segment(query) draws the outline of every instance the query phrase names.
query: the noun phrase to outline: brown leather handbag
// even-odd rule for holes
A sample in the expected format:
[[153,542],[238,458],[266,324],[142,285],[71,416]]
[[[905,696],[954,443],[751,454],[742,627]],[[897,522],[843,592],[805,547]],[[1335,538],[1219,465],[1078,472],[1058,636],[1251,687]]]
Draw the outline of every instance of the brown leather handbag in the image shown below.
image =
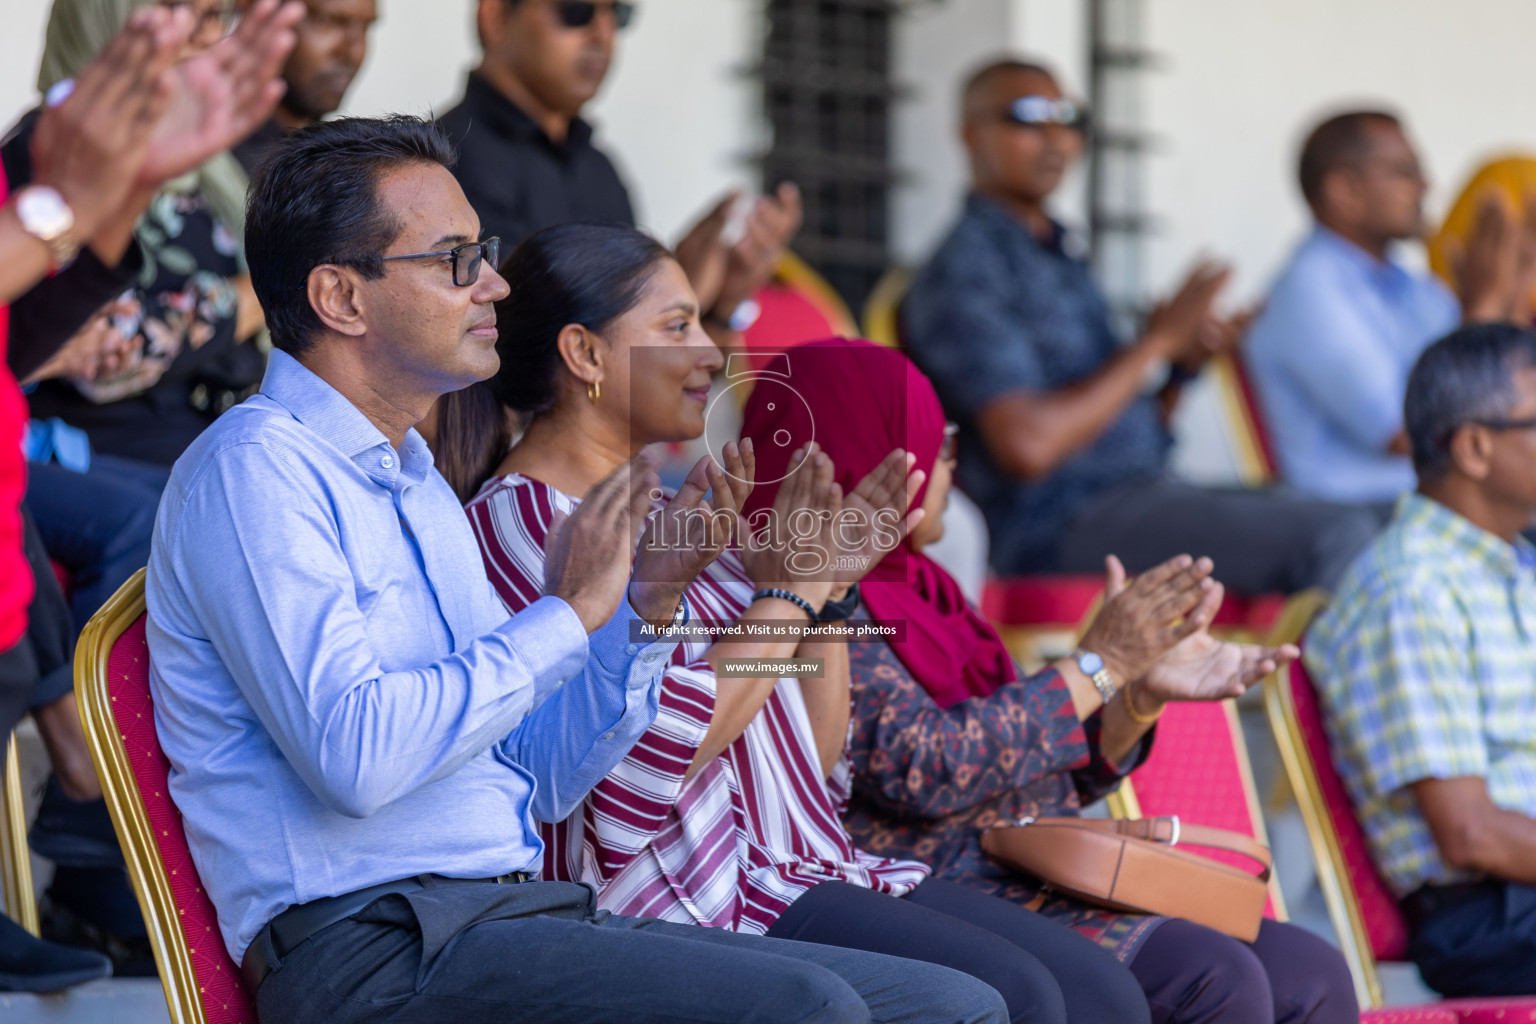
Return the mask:
[[[1183,918],[1251,943],[1257,936],[1264,909],[1272,863],[1269,849],[1243,834],[1207,827],[1181,824],[1177,816],[1129,820],[1110,820],[1069,817],[1026,818],[1015,824],[993,828],[981,834],[982,849],[993,861],[1039,878],[1056,891],[1111,910]],[[1262,870],[1256,875],[1181,848],[1180,843],[1225,850],[1253,859]]]

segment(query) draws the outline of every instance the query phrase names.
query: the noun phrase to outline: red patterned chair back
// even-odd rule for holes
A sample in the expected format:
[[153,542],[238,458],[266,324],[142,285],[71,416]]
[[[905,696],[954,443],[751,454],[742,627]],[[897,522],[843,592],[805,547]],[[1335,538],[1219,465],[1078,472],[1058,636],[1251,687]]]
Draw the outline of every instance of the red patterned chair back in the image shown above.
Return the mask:
[[1335,832],[1346,869],[1347,882],[1354,892],[1373,954],[1377,959],[1395,961],[1404,959],[1407,945],[1407,927],[1397,904],[1374,865],[1365,836],[1333,761],[1320,703],[1311,679],[1299,660],[1291,666],[1290,685],[1298,726],[1317,779],[1327,814]]
[[[1132,796],[1138,816],[1153,817],[1177,815],[1181,821],[1245,834],[1267,844],[1267,838],[1234,701],[1169,704],[1159,722],[1151,756],[1130,777],[1131,789],[1121,797],[1128,805]],[[1252,873],[1255,866],[1249,859],[1227,851],[1201,850],[1202,854]],[[1277,886],[1272,885],[1265,917],[1284,919],[1285,915]]]
[[255,1006],[223,944],[215,911],[193,864],[180,815],[170,797],[167,783],[170,766],[157,738],[149,679],[149,660],[145,634],[144,574],[142,569],[97,613],[81,635],[76,658],[76,693],[87,738],[146,924],[164,988],[172,1024],[256,1024]]

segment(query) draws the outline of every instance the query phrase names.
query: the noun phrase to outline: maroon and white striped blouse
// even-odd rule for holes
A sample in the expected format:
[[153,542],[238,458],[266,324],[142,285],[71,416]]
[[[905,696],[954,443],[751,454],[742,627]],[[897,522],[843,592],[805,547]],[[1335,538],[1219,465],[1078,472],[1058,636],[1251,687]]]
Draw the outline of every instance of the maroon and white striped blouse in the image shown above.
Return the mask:
[[[657,720],[622,763],[592,791],[581,808],[562,823],[543,826],[546,877],[593,884],[601,907],[615,913],[763,934],[795,899],[819,882],[836,879],[900,896],[910,891],[931,872],[926,864],[876,857],[855,848],[838,815],[846,800],[846,757],[831,785],[824,779],[798,680],[784,678],[738,740],[685,783],[684,775],[709,727],[715,703],[715,675],[702,656],[708,642],[689,639],[679,646],[663,681]],[[513,614],[541,596],[544,579],[544,541],[554,511],[573,512],[579,500],[521,475],[490,480],[465,508],[481,545],[490,580]],[[692,621],[724,626],[735,621],[749,604],[752,587],[736,551],[727,551],[686,592]]]

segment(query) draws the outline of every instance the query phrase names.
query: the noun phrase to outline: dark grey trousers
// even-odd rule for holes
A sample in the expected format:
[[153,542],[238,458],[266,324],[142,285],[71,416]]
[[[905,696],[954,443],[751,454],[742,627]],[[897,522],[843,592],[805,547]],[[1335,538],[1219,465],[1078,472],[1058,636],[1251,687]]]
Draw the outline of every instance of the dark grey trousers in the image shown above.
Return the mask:
[[1333,504],[1271,489],[1205,488],[1168,478],[1121,486],[1095,498],[1076,516],[1061,538],[1057,571],[1071,573],[1102,573],[1106,555],[1116,554],[1131,573],[1141,572],[1180,554],[1210,557],[1215,564],[1215,577],[1236,594],[1292,593],[1311,587],[1333,588],[1352,560],[1373,540],[1382,524],[1381,510],[1374,507]]
[[263,984],[256,996],[261,1024],[408,1022],[455,1024],[661,1024],[665,1022],[741,1022],[745,1024],[922,1024],[1007,1024],[1007,1009],[997,990],[955,969],[867,952],[612,915],[596,910],[588,887],[562,882],[532,882],[514,886],[445,882],[412,894],[384,896],[353,917],[326,928],[295,948]]

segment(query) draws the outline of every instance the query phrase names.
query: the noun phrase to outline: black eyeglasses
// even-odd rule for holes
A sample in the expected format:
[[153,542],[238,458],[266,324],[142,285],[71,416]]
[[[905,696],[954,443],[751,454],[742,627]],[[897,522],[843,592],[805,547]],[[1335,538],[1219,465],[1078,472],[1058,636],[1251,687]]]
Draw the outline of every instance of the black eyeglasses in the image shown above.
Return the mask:
[[449,250],[394,255],[378,257],[383,262],[441,257],[452,257],[453,281],[457,287],[469,287],[477,282],[483,262],[488,261],[494,266],[498,266],[501,241],[498,236],[480,241],[466,243]]
[[1003,122],[1018,126],[1039,128],[1051,125],[1060,125],[1082,132],[1087,132],[1089,122],[1088,111],[1073,100],[1034,95],[1020,97],[1011,103],[1002,117]]
[[575,29],[587,27],[593,22],[600,8],[606,8],[613,17],[616,27],[621,30],[625,29],[630,25],[637,8],[635,3],[624,0],[616,0],[610,3],[599,3],[592,0],[555,0],[554,6],[561,25],[566,28]]
[[940,447],[937,456],[938,460],[948,463],[956,461],[958,445],[959,424],[951,422],[946,422]]

